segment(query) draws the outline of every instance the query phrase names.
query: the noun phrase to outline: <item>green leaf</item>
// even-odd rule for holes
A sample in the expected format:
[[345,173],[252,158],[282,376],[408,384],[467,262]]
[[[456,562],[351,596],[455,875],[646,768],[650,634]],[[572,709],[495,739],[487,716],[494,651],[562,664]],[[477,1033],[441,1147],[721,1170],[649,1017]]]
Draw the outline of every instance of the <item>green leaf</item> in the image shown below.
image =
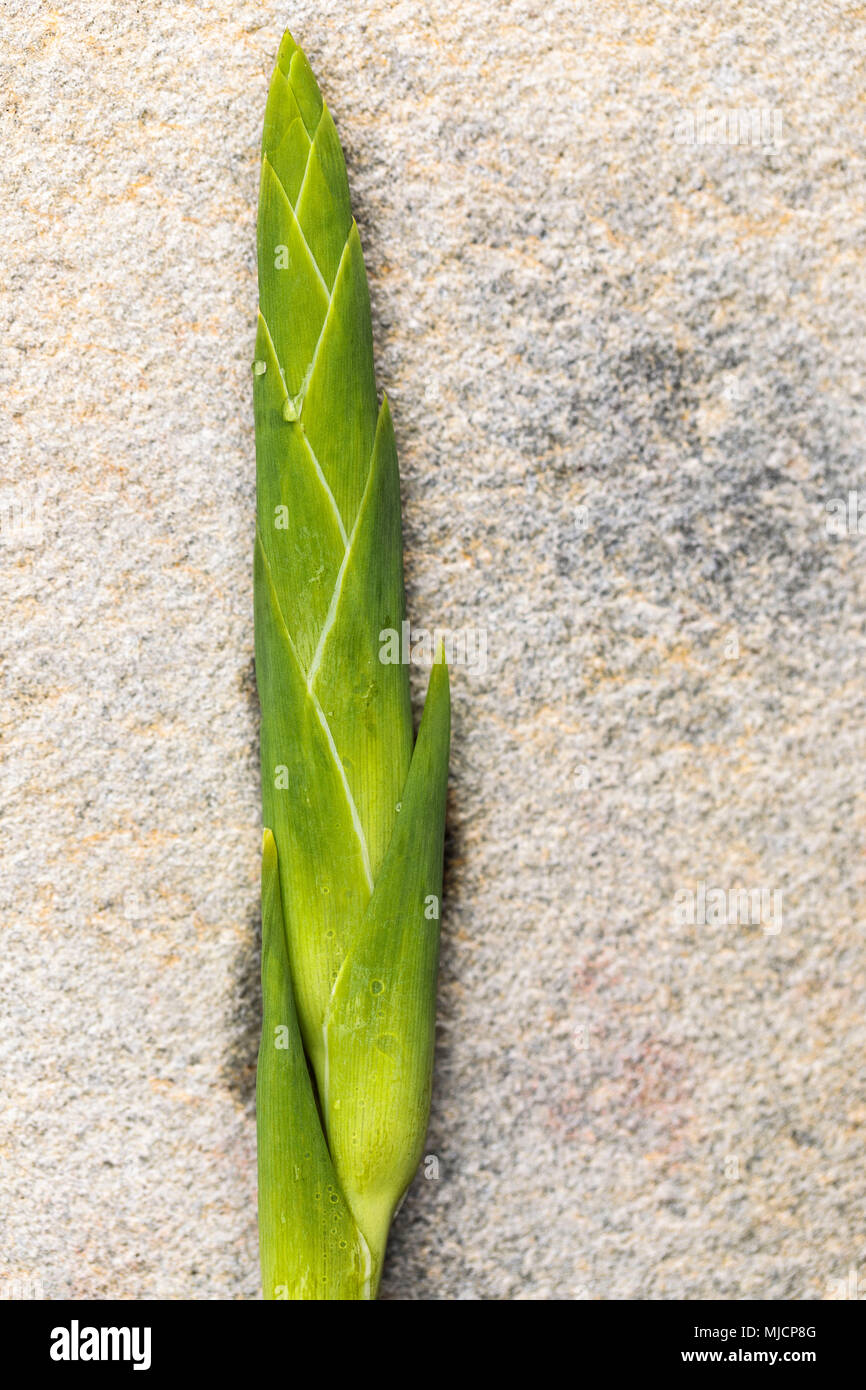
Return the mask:
[[[278,64],[274,72],[270,86],[263,125],[263,152],[271,152],[282,138],[282,133],[296,120],[302,120],[299,107],[287,75]],[[302,165],[310,145],[310,140],[304,127],[305,150]]]
[[303,182],[311,145],[304,123],[299,114],[287,123],[277,127],[279,143],[272,147],[266,146],[264,151],[291,204],[295,206]]
[[282,37],[277,56],[277,67],[285,76],[289,74],[293,57],[300,49],[287,29]]
[[324,105],[308,158],[296,207],[297,215],[307,241],[328,286],[333,287],[345,244],[353,222],[349,198],[344,159],[338,136],[329,112]]
[[391,1217],[415,1173],[422,1153],[429,1109],[433,1059],[444,831],[450,733],[450,704],[447,666],[439,659],[432,669],[425,708],[396,826],[371,899],[351,939],[347,956],[334,989],[325,1023],[327,1070],[323,1102],[328,1140],[342,1187],[372,1253],[375,1271],[380,1268]]
[[313,689],[323,704],[364,830],[372,875],[376,876],[390,839],[412,752],[412,725],[408,667],[401,663],[382,663],[380,633],[390,630],[400,633],[405,607],[403,580],[399,472],[388,400],[382,403],[367,485],[334,596],[331,624],[324,629],[312,675]]
[[346,787],[345,775],[319,704],[308,689],[299,660],[282,618],[264,548],[258,537],[255,558],[256,674],[263,714],[261,730],[262,793],[264,821],[272,830],[277,844],[290,959],[297,1006],[305,1046],[320,1078],[324,1067],[322,1027],[330,993],[347,951],[350,925],[369,899],[371,883],[359,821]]
[[302,116],[311,139],[314,137],[323,106],[323,101],[318,85],[303,51],[296,46],[290,60],[288,76]]
[[296,396],[304,387],[329,309],[328,291],[309,250],[293,208],[269,160],[265,157],[262,164],[259,217],[258,254],[260,311],[266,322],[289,394]]
[[335,499],[347,530],[351,530],[366,486],[378,416],[372,349],[369,294],[357,227],[353,223],[346,243],[334,285],[327,319],[313,360],[301,412],[301,421]]
[[266,324],[260,314],[254,361],[264,368],[253,378],[258,474],[257,500],[258,526],[282,616],[304,669],[310,666],[331,606],[333,593],[343,564],[345,546],[340,521],[330,501],[299,423],[286,422],[284,410],[288,395]]
[[370,1297],[371,1257],[342,1194],[323,1135],[298,1028],[284,933],[275,840],[267,828],[263,837],[262,874],[262,970],[263,1026],[257,1076],[257,1119],[259,1182],[259,1222],[263,1291],[266,1299],[358,1300]]

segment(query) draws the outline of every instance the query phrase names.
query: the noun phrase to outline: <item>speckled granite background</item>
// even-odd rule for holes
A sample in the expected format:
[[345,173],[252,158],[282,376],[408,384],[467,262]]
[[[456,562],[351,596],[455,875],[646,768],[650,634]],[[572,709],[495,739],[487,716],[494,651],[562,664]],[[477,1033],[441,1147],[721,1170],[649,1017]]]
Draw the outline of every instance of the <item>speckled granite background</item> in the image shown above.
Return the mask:
[[[488,667],[454,669],[456,708],[436,1087],[427,1163],[397,1221],[383,1296],[410,1299],[828,1298],[866,1283],[864,829],[864,534],[838,521],[834,498],[866,509],[863,451],[866,318],[862,6],[585,0],[299,1],[293,4],[6,0],[2,17],[0,515],[2,610],[2,1077],[0,1292],[105,1298],[257,1298],[253,1092],[258,1025],[258,771],[251,598],[254,471],[251,407],[257,149],[268,74],[285,23],[307,49],[339,124],[371,278],[379,377],[394,407],[404,481],[407,585],[415,624],[485,631]],[[683,920],[699,886],[763,890],[781,908],[751,923]]]

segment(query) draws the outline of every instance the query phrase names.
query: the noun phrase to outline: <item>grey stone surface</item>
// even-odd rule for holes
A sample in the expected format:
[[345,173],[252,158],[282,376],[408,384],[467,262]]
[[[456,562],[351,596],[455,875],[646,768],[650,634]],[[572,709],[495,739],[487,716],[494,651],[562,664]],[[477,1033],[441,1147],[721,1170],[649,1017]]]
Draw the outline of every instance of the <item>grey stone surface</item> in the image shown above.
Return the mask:
[[[827,534],[827,503],[866,485],[864,474],[864,36],[859,6],[480,0],[315,0],[293,4],[8,0],[3,9],[0,360],[2,660],[2,1074],[0,1284],[56,1297],[257,1298],[253,1089],[257,1034],[258,784],[251,594],[254,471],[251,408],[257,146],[268,75],[286,21],[310,55],[342,135],[371,278],[379,378],[393,404],[404,480],[407,584],[414,623],[487,632],[487,671],[454,668],[455,722],[436,1088],[428,1148],[439,1176],[420,1176],[396,1223],[383,1297],[412,1299],[827,1298],[864,1262],[864,551],[866,536]],[[674,901],[701,883],[782,893],[781,920],[717,926],[676,922]],[[733,143],[732,111],[764,111],[769,144]],[[727,143],[701,143],[705,109],[723,113]]]

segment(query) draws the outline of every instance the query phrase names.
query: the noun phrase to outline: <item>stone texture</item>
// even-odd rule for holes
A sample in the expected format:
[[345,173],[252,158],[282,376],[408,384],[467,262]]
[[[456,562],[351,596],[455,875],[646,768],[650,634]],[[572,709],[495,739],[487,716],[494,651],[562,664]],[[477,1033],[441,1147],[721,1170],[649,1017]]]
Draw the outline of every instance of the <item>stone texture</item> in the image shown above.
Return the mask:
[[[0,302],[3,673],[2,1072],[0,1285],[40,1281],[47,1297],[257,1297],[253,1091],[257,1039],[258,783],[251,594],[254,471],[251,408],[257,146],[268,76],[284,21],[308,51],[341,131],[371,279],[379,377],[393,404],[404,480],[407,584],[414,623],[487,632],[487,671],[458,666],[437,1073],[428,1162],[397,1220],[383,1297],[414,1299],[824,1298],[864,1262],[864,897],[864,537],[827,535],[827,502],[861,486],[864,424],[863,31],[856,6],[482,0],[272,4],[7,0],[2,17],[2,239],[7,275]],[[677,925],[674,898],[699,883],[782,892],[782,927]],[[769,145],[688,144],[688,115],[705,109],[779,112],[782,138]]]

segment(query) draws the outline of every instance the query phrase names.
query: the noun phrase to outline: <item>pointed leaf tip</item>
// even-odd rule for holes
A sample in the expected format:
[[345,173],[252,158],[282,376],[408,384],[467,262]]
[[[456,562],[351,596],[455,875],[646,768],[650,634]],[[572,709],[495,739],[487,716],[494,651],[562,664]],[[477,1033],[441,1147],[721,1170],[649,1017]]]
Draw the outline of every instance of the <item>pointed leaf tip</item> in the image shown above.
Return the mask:
[[278,52],[277,59],[277,63],[286,76],[288,76],[292,58],[299,47],[288,28],[283,35]]

